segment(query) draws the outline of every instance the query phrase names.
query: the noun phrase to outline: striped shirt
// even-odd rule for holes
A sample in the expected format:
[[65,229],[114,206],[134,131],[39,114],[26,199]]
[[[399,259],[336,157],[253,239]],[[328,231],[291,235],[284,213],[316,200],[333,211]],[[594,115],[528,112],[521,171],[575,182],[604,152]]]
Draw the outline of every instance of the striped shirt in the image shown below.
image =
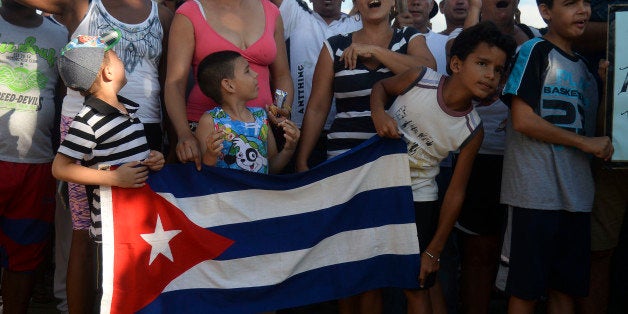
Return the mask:
[[[344,50],[351,45],[353,33],[331,36],[325,43],[327,49],[334,63],[334,79],[333,86],[336,103],[336,114],[328,135],[328,158],[338,155],[358,145],[377,133],[370,116],[370,96],[372,86],[379,80],[393,76],[392,72],[382,64],[378,65],[375,69],[369,69],[359,59],[354,70],[345,69],[344,62],[340,58]],[[401,29],[395,29],[388,47],[391,51],[403,54],[407,53],[408,43],[416,36],[420,35],[417,30],[408,27]],[[386,107],[390,107],[391,101]]]
[[[139,161],[147,158],[150,153],[142,124],[135,114],[140,105],[118,95],[118,100],[124,104],[128,114],[123,113],[102,100],[95,97],[87,98],[83,107],[76,116],[73,121],[66,137],[59,148],[58,152],[71,158],[81,160],[82,165],[95,169],[110,165],[118,165],[134,161]],[[90,233],[98,243],[101,237],[101,228],[99,186],[87,186],[87,192],[90,203],[90,207],[92,222]]]

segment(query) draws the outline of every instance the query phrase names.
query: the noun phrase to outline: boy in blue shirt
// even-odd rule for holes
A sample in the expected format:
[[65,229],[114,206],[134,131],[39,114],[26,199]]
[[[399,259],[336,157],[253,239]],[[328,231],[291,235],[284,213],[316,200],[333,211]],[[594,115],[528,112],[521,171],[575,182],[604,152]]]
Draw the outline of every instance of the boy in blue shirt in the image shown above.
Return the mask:
[[590,2],[583,0],[555,1],[549,0],[536,0],[542,17],[548,24],[548,32],[544,37],[530,40],[521,47],[517,60],[504,90],[504,102],[510,106],[511,114],[507,127],[507,142],[504,161],[501,201],[512,208],[512,225],[510,267],[506,289],[510,296],[509,313],[534,313],[535,302],[548,294],[553,313],[574,313],[573,299],[588,295],[590,248],[590,219],[594,190],[590,166],[590,154],[607,160],[612,155],[613,147],[608,137],[592,137],[595,130],[595,119],[599,98],[596,80],[583,59],[572,51],[572,42],[583,33],[591,13]]
[[277,125],[284,131],[285,145],[281,151],[278,150],[273,133],[268,122],[268,115],[264,109],[245,106],[247,102],[258,97],[258,89],[257,73],[250,68],[248,63],[238,52],[230,51],[219,51],[211,54],[204,58],[198,66],[197,81],[202,92],[218,102],[221,105],[203,114],[199,122],[195,135],[201,145],[202,161],[205,165],[269,174],[280,173],[289,161],[293,154],[300,135],[300,131],[293,122],[287,119],[282,119]]

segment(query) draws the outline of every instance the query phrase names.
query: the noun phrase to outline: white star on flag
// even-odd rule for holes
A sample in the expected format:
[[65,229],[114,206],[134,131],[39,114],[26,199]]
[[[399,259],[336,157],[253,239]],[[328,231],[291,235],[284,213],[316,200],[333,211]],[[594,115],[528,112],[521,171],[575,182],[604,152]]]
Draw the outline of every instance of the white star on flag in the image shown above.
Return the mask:
[[159,254],[163,255],[171,261],[173,261],[173,256],[169,244],[170,240],[176,236],[182,230],[174,230],[164,231],[161,220],[158,214],[155,230],[154,233],[145,234],[141,234],[141,237],[152,247],[151,249],[149,265],[153,264],[152,263]]

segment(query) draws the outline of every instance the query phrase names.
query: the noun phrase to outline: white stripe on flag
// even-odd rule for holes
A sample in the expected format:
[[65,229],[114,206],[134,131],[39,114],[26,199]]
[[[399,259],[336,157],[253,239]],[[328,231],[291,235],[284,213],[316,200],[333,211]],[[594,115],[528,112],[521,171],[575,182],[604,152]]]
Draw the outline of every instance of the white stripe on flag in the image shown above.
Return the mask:
[[[364,165],[299,188],[280,191],[258,190],[246,190],[214,194],[196,197],[182,198],[176,198],[170,193],[158,193],[171,203],[186,212],[186,216],[194,223],[204,228],[259,220],[312,212],[344,203],[352,198],[358,193],[371,190],[410,184],[407,167],[408,163],[407,154],[394,154],[385,156]],[[251,206],[251,200],[255,200],[255,206]],[[335,197],[320,197],[332,195]]]
[[[102,294],[102,300],[106,300],[106,302],[101,302],[101,309],[100,313],[111,313],[111,302],[113,294],[114,265],[114,260],[112,257],[107,259],[102,259]],[[103,256],[114,256],[114,236],[113,232],[106,232],[102,234],[102,250]],[[111,186],[100,186],[100,192],[101,208],[112,208]],[[112,211],[104,211],[101,219],[102,228],[109,230],[114,230]]]
[[419,253],[419,246],[417,238],[417,232],[415,224],[408,224],[388,225],[379,227],[343,232],[325,239],[312,248],[282,253],[263,255],[224,261],[213,260],[205,261],[190,269],[174,280],[165,288],[163,292],[185,289],[204,288],[214,288],[225,289],[255,287],[273,285],[281,282],[292,276],[308,271],[327,266],[348,262],[364,260],[377,256],[387,254],[409,255]]

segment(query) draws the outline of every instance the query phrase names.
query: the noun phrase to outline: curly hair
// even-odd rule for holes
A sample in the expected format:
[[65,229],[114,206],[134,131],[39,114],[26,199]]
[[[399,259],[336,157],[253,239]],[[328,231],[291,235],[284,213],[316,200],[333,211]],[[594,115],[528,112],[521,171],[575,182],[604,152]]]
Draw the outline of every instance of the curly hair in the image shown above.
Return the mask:
[[[484,21],[466,29],[461,32],[454,41],[450,50],[450,56],[452,57],[457,56],[459,59],[464,61],[477,47],[481,43],[485,43],[492,47],[496,47],[503,51],[507,55],[505,68],[508,68],[512,60],[517,45],[515,41],[511,36],[503,34],[500,31],[494,23],[489,21]],[[448,65],[447,71],[450,75],[452,72]]]

